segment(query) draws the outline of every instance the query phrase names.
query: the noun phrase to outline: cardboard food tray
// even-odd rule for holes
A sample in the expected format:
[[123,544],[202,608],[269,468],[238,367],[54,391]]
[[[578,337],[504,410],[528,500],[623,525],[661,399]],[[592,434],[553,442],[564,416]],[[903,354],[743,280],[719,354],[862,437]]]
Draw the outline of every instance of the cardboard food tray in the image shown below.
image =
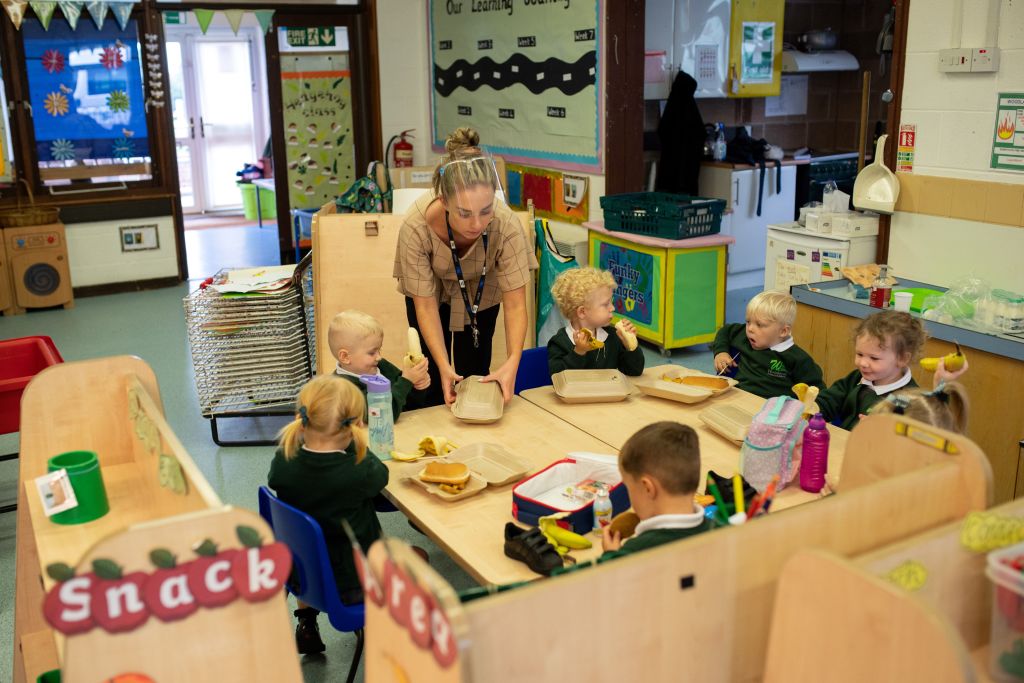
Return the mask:
[[725,386],[719,389],[715,389],[686,385],[681,384],[677,386],[710,391],[711,395],[716,396],[729,391],[738,384],[737,380],[726,376],[713,375],[677,365],[671,364],[668,364],[651,368],[648,372],[658,378],[659,382],[671,385],[676,383],[664,381],[660,379],[662,375],[667,375],[671,377],[709,377],[719,379],[724,381]]
[[419,474],[425,468],[420,468],[415,475],[408,477],[407,480],[412,483],[419,486],[429,493],[438,497],[446,501],[452,502],[467,498],[477,494],[484,490],[487,486],[487,482],[481,477],[471,471],[470,476],[465,488],[460,492],[456,494],[452,494],[442,490],[439,485],[435,483],[425,482],[419,479]]
[[730,404],[724,405],[713,405],[700,412],[699,417],[709,428],[734,443],[742,444],[744,440],[755,413]]
[[648,395],[684,403],[695,403],[705,400],[713,395],[713,390],[702,387],[679,384],[662,379],[663,374],[674,377],[682,375],[680,371],[684,369],[677,365],[668,364],[650,368],[642,375],[632,379],[632,384],[643,393]]
[[556,395],[566,403],[590,403],[615,402],[625,400],[632,390],[631,384],[619,370],[578,370],[568,369],[552,375],[552,383]]
[[451,462],[462,462],[468,466],[472,475],[480,476],[489,486],[500,486],[519,480],[532,469],[532,464],[514,455],[498,444],[488,443],[473,443],[450,452],[444,459]]
[[456,399],[452,407],[452,412],[456,418],[467,423],[482,424],[492,423],[501,418],[503,413],[504,401],[500,385],[496,382],[480,383],[481,376],[474,375],[466,378],[456,386]]

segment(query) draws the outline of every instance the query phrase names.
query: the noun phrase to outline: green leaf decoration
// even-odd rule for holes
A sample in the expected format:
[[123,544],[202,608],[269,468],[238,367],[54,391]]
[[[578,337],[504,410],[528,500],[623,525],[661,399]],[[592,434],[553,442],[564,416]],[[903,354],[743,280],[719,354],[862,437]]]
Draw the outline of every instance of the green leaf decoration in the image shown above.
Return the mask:
[[262,546],[262,539],[259,534],[254,528],[247,526],[239,526],[235,528],[237,536],[242,545],[249,548],[258,547]]
[[153,549],[149,554],[149,556],[151,563],[159,568],[166,569],[170,569],[175,567],[177,563],[176,558],[170,551],[164,548]]
[[67,581],[75,576],[74,569],[65,563],[58,562],[47,565],[46,570],[47,575],[56,581],[61,582]]
[[122,568],[112,560],[100,558],[93,561],[92,564],[93,571],[99,578],[110,580],[117,580],[123,578],[123,573]]
[[198,555],[202,557],[212,557],[217,554],[218,548],[215,542],[208,538],[193,547],[193,551]]

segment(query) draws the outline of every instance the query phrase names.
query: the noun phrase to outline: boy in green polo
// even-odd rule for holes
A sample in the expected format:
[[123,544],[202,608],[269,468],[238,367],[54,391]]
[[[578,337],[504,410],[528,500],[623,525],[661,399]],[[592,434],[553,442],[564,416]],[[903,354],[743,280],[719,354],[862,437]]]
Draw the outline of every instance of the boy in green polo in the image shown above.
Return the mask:
[[332,319],[328,332],[328,342],[330,350],[337,363],[335,373],[356,385],[366,399],[367,387],[360,380],[361,375],[381,375],[389,380],[391,385],[393,419],[397,421],[411,391],[424,389],[430,385],[427,357],[410,367],[399,368],[382,357],[380,352],[383,342],[383,328],[375,318],[361,311],[348,310],[339,313]]
[[746,307],[746,324],[729,324],[722,327],[711,345],[716,369],[720,374],[730,367],[738,367],[735,377],[740,388],[761,397],[794,396],[791,389],[795,384],[802,383],[824,389],[823,375],[820,367],[805,351],[795,344],[791,334],[796,315],[796,302],[789,294],[765,290],[752,298]]
[[602,529],[602,543],[604,552],[600,558],[601,562],[691,536],[714,528],[714,523],[704,515],[704,509],[693,501],[700,481],[701,465],[698,435],[691,427],[672,421],[663,421],[650,424],[632,435],[623,446],[619,455],[619,468],[634,511],[640,520],[632,537],[624,540],[607,525]]

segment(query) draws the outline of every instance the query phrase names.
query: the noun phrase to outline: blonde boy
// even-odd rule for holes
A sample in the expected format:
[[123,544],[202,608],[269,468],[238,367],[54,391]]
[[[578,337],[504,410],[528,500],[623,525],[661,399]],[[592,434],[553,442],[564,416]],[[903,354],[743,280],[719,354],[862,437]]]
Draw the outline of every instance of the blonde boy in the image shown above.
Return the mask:
[[632,537],[624,541],[607,525],[602,532],[603,553],[601,561],[653,547],[712,529],[715,525],[705,517],[703,508],[693,501],[700,480],[701,466],[698,435],[691,427],[676,422],[662,421],[645,426],[627,440],[619,454],[619,468],[634,511],[640,520]]
[[616,283],[611,273],[592,267],[567,270],[559,275],[552,286],[551,291],[554,301],[569,324],[553,336],[547,344],[549,368],[551,375],[566,369],[617,369],[627,375],[636,376],[642,374],[644,367],[644,356],[637,343],[634,325],[624,318],[615,327],[610,326],[614,309],[612,298]]
[[738,367],[735,377],[740,388],[765,398],[784,395],[793,396],[792,387],[799,382],[825,389],[821,369],[807,353],[796,345],[791,335],[796,315],[796,302],[789,294],[765,290],[752,298],[746,307],[746,324],[729,324],[720,329],[711,345],[716,370],[720,373],[731,367]]
[[358,379],[362,375],[382,375],[391,382],[393,418],[397,420],[411,390],[429,387],[428,362],[426,358],[414,366],[401,369],[381,357],[380,350],[383,343],[383,328],[377,320],[368,314],[355,310],[339,312],[332,320],[328,332],[328,341],[331,352],[338,364],[334,373],[354,383],[366,398],[366,386]]

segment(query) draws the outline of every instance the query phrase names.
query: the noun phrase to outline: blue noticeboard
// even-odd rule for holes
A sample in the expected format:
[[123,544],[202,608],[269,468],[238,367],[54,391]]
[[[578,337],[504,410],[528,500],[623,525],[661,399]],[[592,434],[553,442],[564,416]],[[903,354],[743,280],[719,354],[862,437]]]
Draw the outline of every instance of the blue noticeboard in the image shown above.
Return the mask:
[[145,56],[140,50],[137,23],[132,19],[122,31],[113,17],[108,17],[101,30],[84,17],[73,31],[65,21],[54,21],[47,32],[37,20],[27,17],[22,26],[22,30],[37,152],[39,161],[98,159],[125,159],[149,156],[148,135],[145,113],[142,69]]

